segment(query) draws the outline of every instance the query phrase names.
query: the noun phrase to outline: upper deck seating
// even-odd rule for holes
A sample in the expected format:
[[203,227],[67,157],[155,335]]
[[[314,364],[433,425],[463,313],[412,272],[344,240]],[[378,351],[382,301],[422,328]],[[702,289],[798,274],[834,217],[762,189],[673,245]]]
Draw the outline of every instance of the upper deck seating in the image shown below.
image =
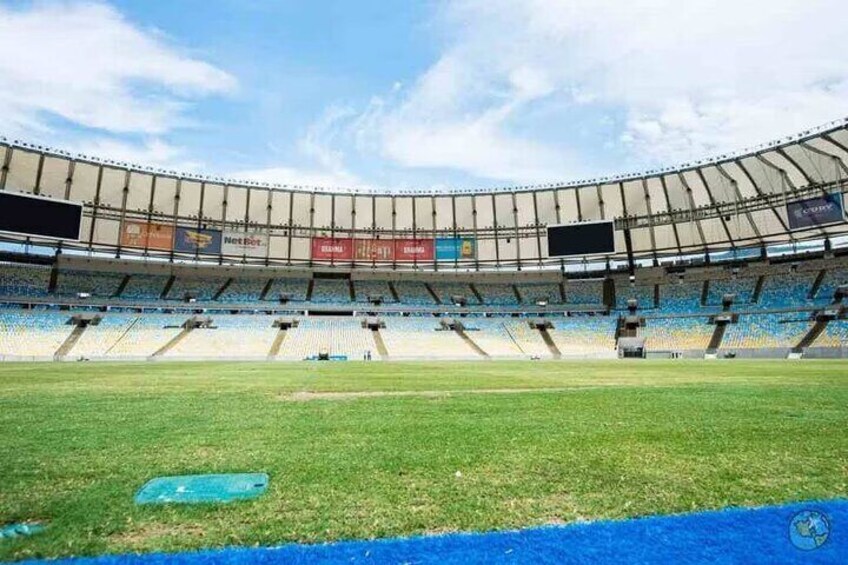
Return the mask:
[[399,281],[394,283],[395,288],[399,296],[401,303],[412,305],[432,305],[436,302],[427,290],[423,282],[413,281]]
[[357,303],[367,303],[370,295],[372,297],[381,297],[383,303],[392,303],[396,302],[386,281],[374,280],[355,280],[354,284],[356,299]]
[[595,280],[575,280],[565,282],[565,287],[566,303],[572,305],[584,305],[595,306],[603,304],[603,281]]
[[654,299],[655,285],[638,285],[631,286],[625,282],[622,289],[620,284],[616,291],[616,308],[624,310],[628,308],[628,300],[633,299],[637,300],[639,310],[645,310],[654,308],[655,303]]
[[125,275],[118,273],[112,273],[89,271],[75,271],[59,271],[54,294],[64,297],[75,297],[80,293],[87,293],[93,297],[100,298],[110,298],[116,295]]
[[445,282],[431,283],[431,287],[440,299],[443,304],[452,304],[455,296],[464,298],[467,304],[475,305],[480,303],[467,283]]
[[177,276],[166,297],[173,300],[183,300],[187,297],[193,298],[199,301],[210,301],[223,286],[228,279],[222,277],[202,278],[185,277]]
[[132,274],[128,283],[121,294],[121,298],[132,300],[137,300],[154,301],[159,299],[170,277],[162,275]]
[[532,305],[544,300],[549,304],[560,304],[563,302],[561,297],[560,288],[557,283],[522,283],[516,285],[522,298],[524,304],[528,304]]
[[311,301],[317,304],[347,304],[351,302],[349,281],[346,279],[315,279]]
[[7,296],[30,297],[38,297],[47,296],[51,271],[50,267],[38,265],[25,265],[6,263],[0,263],[0,295]]
[[511,284],[489,283],[476,283],[475,287],[482,296],[484,304],[506,306],[519,304],[517,298]]
[[267,278],[234,278],[230,285],[229,285],[217,300],[223,303],[227,303],[242,304],[258,302],[262,292],[269,279]]
[[305,301],[309,282],[309,279],[297,278],[275,278],[264,300],[278,302],[281,295],[287,295],[290,301],[297,302]]

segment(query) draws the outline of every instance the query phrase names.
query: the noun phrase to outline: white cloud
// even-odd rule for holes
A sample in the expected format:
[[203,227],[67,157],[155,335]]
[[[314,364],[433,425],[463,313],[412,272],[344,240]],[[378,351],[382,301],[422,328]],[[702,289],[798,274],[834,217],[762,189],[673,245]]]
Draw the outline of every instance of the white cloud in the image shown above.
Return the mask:
[[271,166],[266,168],[237,171],[227,176],[233,179],[240,180],[282,184],[290,186],[354,188],[363,184],[356,176],[346,172],[335,172],[316,169],[305,169],[296,167],[280,166]]
[[137,142],[105,137],[95,137],[77,141],[74,145],[74,151],[84,155],[88,155],[141,166],[150,166],[180,172],[187,172],[202,173],[206,172],[204,163],[191,159],[184,148],[171,144],[160,138],[150,138]]
[[49,118],[58,117],[81,126],[117,133],[131,132],[149,135],[160,135],[186,123],[185,110],[195,97],[228,92],[236,87],[236,80],[224,71],[174,49],[157,31],[140,29],[107,4],[93,2],[41,2],[20,9],[0,5],[0,127],[8,134],[50,131]]
[[[635,166],[665,165],[751,146],[847,115],[848,61],[841,46],[848,4],[840,0],[695,0],[684,2],[673,0],[524,0],[460,0],[443,5],[437,24],[448,39],[438,60],[416,80],[372,104],[352,126],[360,149],[373,150],[403,167],[450,168],[483,178],[520,182],[575,178],[588,172],[586,162],[593,161],[597,173],[609,173]],[[597,144],[585,147],[580,139],[599,114],[621,116]],[[601,147],[611,155],[626,155],[626,161],[597,160],[594,153]]]

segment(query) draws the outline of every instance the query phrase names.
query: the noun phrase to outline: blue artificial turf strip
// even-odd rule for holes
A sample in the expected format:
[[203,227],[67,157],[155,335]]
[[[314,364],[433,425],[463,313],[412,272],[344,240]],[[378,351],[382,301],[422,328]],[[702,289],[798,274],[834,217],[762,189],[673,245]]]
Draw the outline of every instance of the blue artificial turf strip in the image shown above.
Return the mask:
[[[848,563],[848,499],[749,509],[735,509],[617,521],[606,521],[501,532],[458,534],[312,545],[291,544],[274,548],[235,548],[173,554],[130,555],[51,561],[51,565],[197,565],[219,564],[238,565],[280,563],[308,564],[325,563],[454,563],[466,565],[473,563],[591,563],[595,564],[666,563],[689,564],[722,563],[768,564],[779,563]],[[819,543],[826,532],[826,541],[814,550],[799,549],[790,538],[790,528],[798,528],[798,516],[807,520],[809,514],[798,514],[812,509],[814,515],[824,517],[829,530],[815,532]],[[810,533],[808,529],[798,529],[796,535]],[[31,565],[46,562],[30,561]]]
[[223,503],[254,498],[261,495],[267,490],[269,478],[265,473],[250,473],[248,474],[216,474],[175,476],[155,478],[144,485],[137,493],[134,500],[138,504],[168,504],[172,503],[183,504]]

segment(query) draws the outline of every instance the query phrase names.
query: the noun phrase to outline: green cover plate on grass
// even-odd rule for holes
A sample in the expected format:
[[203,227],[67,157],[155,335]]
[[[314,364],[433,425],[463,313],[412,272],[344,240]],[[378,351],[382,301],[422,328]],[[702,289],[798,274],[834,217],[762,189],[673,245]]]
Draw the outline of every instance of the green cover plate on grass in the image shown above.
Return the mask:
[[221,503],[250,499],[260,496],[267,490],[269,479],[266,473],[252,473],[248,474],[217,474],[176,476],[155,478],[144,485],[135,495],[135,504],[159,504],[180,503],[184,504]]

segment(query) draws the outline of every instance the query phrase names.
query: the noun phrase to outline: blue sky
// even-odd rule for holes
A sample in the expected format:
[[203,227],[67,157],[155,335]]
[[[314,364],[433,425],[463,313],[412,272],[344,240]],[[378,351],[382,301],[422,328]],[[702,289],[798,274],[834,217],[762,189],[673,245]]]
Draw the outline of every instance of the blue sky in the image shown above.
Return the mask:
[[764,0],[736,1],[608,0],[303,1],[183,0],[173,2],[64,0],[31,2],[16,0],[0,3],[0,134],[72,151],[169,169],[291,184],[435,189],[513,185],[573,180],[674,164],[751,146],[847,115],[848,59],[844,55],[841,24],[848,15],[846,3],[834,0]]

